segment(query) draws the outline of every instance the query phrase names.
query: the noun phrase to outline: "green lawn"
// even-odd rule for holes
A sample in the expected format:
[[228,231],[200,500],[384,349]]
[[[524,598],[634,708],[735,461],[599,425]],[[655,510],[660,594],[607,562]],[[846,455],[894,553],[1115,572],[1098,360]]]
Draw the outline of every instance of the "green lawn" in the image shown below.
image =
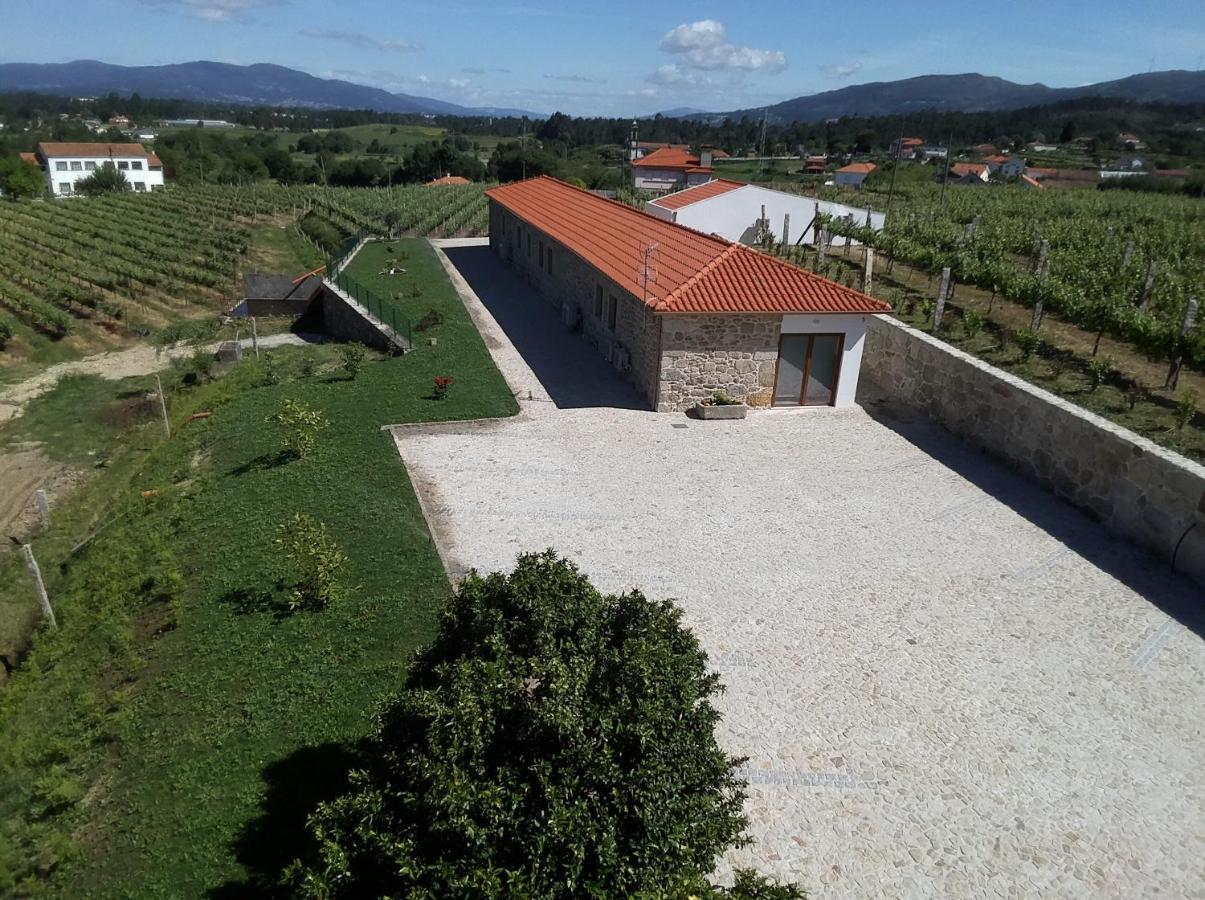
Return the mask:
[[[283,348],[265,365],[248,362],[197,387],[176,387],[171,397],[176,436],[168,443],[157,437],[152,420],[119,433],[128,459],[84,488],[89,504],[108,499],[101,535],[70,561],[66,549],[89,529],[75,520],[36,543],[59,611],[61,631],[39,637],[28,666],[8,683],[0,705],[0,894],[17,893],[13,881],[37,872],[34,887],[54,896],[264,896],[279,867],[295,854],[304,814],[316,799],[338,791],[353,745],[369,730],[374,705],[400,684],[412,649],[429,636],[448,587],[403,467],[383,423],[507,416],[518,408],[446,278],[440,286],[432,274],[435,257],[424,241],[399,242],[426,277],[423,302],[444,317],[429,333],[439,341],[401,358],[372,358],[353,381],[338,368],[338,347]],[[281,564],[271,545],[276,527],[296,512],[307,512],[328,524],[348,558],[348,597],[327,610],[286,615],[281,608]],[[266,420],[287,397],[309,403],[329,420],[311,457],[282,462],[279,435]],[[23,436],[53,433],[58,413],[74,415],[57,391],[38,402],[46,409]],[[444,373],[455,378],[447,400],[432,399],[433,378]],[[92,388],[117,400],[135,386],[107,381]],[[184,422],[192,411],[211,411],[209,418]],[[306,358],[320,367],[306,375]]]

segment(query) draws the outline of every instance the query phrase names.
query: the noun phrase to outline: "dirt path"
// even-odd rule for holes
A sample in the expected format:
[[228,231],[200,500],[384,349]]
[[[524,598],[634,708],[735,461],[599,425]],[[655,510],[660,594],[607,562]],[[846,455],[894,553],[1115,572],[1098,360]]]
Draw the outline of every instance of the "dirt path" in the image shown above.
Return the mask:
[[[126,350],[101,353],[81,360],[57,364],[26,380],[0,389],[0,424],[21,415],[26,403],[53,388],[60,378],[75,375],[93,375],[113,380],[134,376],[151,374],[167,367],[172,359],[191,355],[196,349],[188,345],[164,349],[143,345]],[[296,334],[278,334],[262,337],[258,343],[263,349],[291,344],[302,345],[308,342]],[[240,341],[245,348],[252,346],[249,338]],[[207,346],[216,352],[218,342]]]

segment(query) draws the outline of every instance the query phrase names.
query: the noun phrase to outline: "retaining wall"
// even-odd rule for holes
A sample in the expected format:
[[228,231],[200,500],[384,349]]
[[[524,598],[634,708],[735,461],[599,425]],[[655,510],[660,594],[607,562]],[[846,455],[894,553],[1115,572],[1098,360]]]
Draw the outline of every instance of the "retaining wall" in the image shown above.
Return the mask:
[[403,353],[409,350],[409,345],[405,337],[395,332],[391,327],[374,316],[342,290],[324,278],[323,290],[315,302],[320,302],[323,327],[327,334],[341,341],[358,342],[379,350],[392,353]]
[[[863,358],[863,375],[894,399],[919,410],[961,438],[1047,488],[1103,523],[1107,528],[1170,561],[1179,541],[1175,568],[1205,585],[1205,518],[1197,510],[1205,500],[1205,468],[1123,428],[888,317],[872,317]],[[1194,520],[1201,522],[1184,537]]]

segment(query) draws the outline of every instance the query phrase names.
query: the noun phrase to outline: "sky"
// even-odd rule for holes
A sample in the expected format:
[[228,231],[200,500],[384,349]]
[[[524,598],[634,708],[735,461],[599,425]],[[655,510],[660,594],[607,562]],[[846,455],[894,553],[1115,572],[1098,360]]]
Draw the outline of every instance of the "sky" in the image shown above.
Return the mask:
[[1205,45],[1205,0],[1023,0],[979,5],[932,0],[918,3],[864,0],[851,6],[783,0],[736,2],[529,0],[87,0],[52,8],[42,0],[0,0],[0,62],[61,62],[85,58],[125,65],[153,65],[202,59],[241,64],[270,62],[333,78],[474,106],[508,106],[546,113],[558,110],[576,115],[632,116],[685,107],[715,111],[754,107],[848,85],[935,73],[979,72],[1025,83],[1072,86],[1153,70],[1201,68]]

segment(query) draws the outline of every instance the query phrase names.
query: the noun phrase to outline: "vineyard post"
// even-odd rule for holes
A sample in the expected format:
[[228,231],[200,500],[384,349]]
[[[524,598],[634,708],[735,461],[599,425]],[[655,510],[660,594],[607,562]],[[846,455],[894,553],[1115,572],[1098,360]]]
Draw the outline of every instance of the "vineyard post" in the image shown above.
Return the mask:
[[874,251],[872,247],[864,244],[865,257],[863,291],[866,294],[871,294],[873,286],[873,277]]
[[252,342],[254,358],[259,361],[260,356],[258,347],[257,330],[256,318],[252,315],[251,319],[252,333]]
[[782,236],[782,243],[785,248],[789,243],[789,232],[790,214],[785,212],[784,216]]
[[1134,249],[1134,243],[1131,239],[1125,246],[1122,257],[1121,268],[1123,271],[1127,269],[1132,257]]
[[20,550],[34,584],[38,599],[39,605],[43,618],[47,620],[52,629],[57,629],[57,621],[46,590],[38,563],[29,544],[22,544]]
[[825,260],[825,256],[826,244],[828,236],[828,232],[826,228],[820,228],[819,235],[816,246],[817,248],[817,268],[823,267]]
[[160,376],[156,374],[157,393],[160,405],[162,418],[166,436],[169,440],[171,437],[171,428],[166,407],[165,399]]
[[1148,309],[1152,295],[1157,272],[1157,266],[1153,257],[1149,260],[1143,287],[1139,300],[1139,309],[1144,312]]
[[45,489],[38,489],[35,493],[35,499],[38,512],[41,529],[44,532],[50,529],[50,514],[47,493]]
[[1175,391],[1178,385],[1178,379],[1184,359],[1188,334],[1194,326],[1198,310],[1198,299],[1194,296],[1190,296],[1187,302],[1176,341],[1164,389]]
[[847,215],[846,220],[847,232],[845,240],[845,244],[843,254],[843,258],[848,258],[850,246],[852,239],[850,235],[853,227],[853,213]]
[[937,294],[933,317],[932,327],[932,331],[935,335],[940,327],[946,301],[947,292],[949,287],[951,272],[951,267],[943,267],[939,289]]

